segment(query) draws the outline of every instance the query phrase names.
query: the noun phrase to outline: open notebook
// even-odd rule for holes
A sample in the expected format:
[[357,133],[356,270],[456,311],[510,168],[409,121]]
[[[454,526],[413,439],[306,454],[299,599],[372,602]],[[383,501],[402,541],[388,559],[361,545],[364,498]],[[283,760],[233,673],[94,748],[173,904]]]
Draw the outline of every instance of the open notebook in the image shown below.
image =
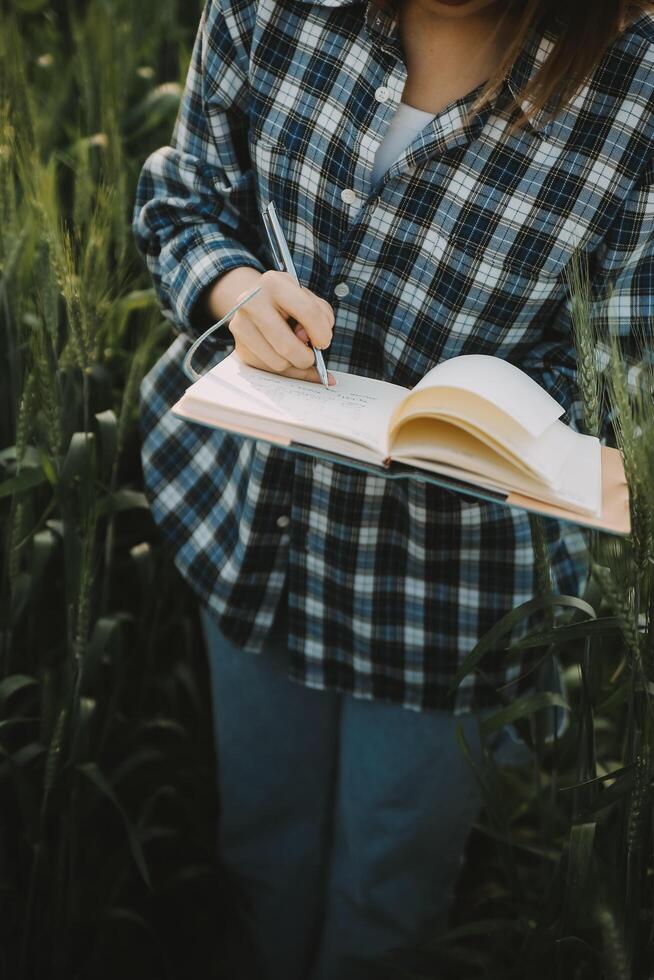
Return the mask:
[[312,383],[293,380],[249,367],[234,352],[190,386],[171,410],[178,417],[285,446],[334,454],[342,463],[369,464],[372,471],[439,475],[438,483],[455,488],[484,497],[484,490],[506,504],[624,535],[630,532],[628,491],[620,451],[602,446],[597,438],[575,432],[559,420],[565,410],[526,373],[500,358],[487,355],[463,355],[441,362],[411,388],[333,370],[338,385],[328,388]]

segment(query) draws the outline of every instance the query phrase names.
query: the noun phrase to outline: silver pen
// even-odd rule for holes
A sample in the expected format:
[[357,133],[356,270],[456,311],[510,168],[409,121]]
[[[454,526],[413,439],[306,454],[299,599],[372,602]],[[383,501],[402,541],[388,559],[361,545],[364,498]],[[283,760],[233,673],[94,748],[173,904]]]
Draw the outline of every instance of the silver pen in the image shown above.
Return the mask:
[[[273,201],[271,200],[260,210],[273,257],[279,270],[288,272],[299,285],[299,279],[296,272],[289,249],[280,224]],[[318,374],[323,385],[329,387],[329,380],[321,351],[313,346],[313,342],[309,341],[312,350],[314,354],[315,364]]]

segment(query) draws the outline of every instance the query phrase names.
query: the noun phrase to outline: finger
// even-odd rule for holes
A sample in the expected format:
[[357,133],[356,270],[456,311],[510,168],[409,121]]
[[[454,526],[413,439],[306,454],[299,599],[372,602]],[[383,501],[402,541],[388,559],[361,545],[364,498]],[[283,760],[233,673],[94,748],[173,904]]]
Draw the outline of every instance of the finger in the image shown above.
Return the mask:
[[246,345],[239,341],[235,347],[235,352],[241,361],[248,366],[263,370],[269,370],[261,359],[257,357],[255,353],[250,350]]
[[330,345],[332,332],[331,325],[323,303],[312,291],[298,284],[288,273],[278,272],[275,279],[270,278],[270,294],[273,301],[282,314],[293,317],[300,326],[304,327],[311,341],[316,347],[323,348]]
[[[241,360],[249,366],[262,370],[270,372],[270,369],[265,362],[240,341],[235,348],[235,351]],[[304,370],[291,367],[287,367],[283,372],[274,372],[293,379],[321,383],[320,379],[315,368]],[[335,386],[337,382],[335,377],[331,372],[327,372],[330,386]]]
[[335,322],[335,315],[334,310],[331,304],[326,300],[318,296],[319,301],[323,306],[325,310],[327,317],[329,326],[332,333]]
[[251,319],[244,317],[242,322],[237,326],[236,334],[238,343],[255,356],[260,364],[265,365],[265,369],[277,373],[281,373],[291,365],[288,359],[279,353],[268,340],[257,326]]
[[274,306],[269,306],[263,311],[253,310],[250,320],[269,344],[280,355],[291,365],[299,369],[307,369],[314,363],[314,353],[296,335],[285,318]]

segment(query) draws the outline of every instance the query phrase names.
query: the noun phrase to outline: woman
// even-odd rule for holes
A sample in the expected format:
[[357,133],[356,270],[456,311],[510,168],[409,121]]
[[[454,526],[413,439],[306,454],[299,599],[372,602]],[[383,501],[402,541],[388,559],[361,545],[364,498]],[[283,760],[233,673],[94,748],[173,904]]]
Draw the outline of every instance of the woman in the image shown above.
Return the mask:
[[[244,915],[257,978],[329,980],[382,976],[382,956],[444,926],[468,828],[480,804],[477,787],[454,736],[460,721],[476,759],[475,719],[498,702],[497,688],[516,698],[533,684],[529,660],[508,664],[499,648],[456,688],[453,681],[462,658],[502,614],[535,594],[534,561],[528,515],[416,481],[389,481],[183,422],[167,411],[188,384],[180,365],[191,338],[226,313],[257,284],[262,290],[234,314],[229,325],[239,357],[257,367],[317,382],[308,338],[324,350],[327,366],[411,386],[441,359],[473,351],[505,357],[530,374],[567,409],[562,419],[578,428],[579,414],[566,271],[577,252],[589,256],[601,330],[628,336],[633,322],[652,331],[654,259],[654,7],[643,0],[406,0],[381,7],[369,0],[207,0],[172,141],[145,161],[138,187],[133,227],[164,311],[182,332],[142,387],[143,464],[150,505],[180,568],[199,597],[211,664],[221,808],[220,847]],[[582,592],[587,575],[586,540],[577,528],[551,520],[546,525],[556,588],[565,593]],[[274,270],[257,210],[273,198],[302,284]]]

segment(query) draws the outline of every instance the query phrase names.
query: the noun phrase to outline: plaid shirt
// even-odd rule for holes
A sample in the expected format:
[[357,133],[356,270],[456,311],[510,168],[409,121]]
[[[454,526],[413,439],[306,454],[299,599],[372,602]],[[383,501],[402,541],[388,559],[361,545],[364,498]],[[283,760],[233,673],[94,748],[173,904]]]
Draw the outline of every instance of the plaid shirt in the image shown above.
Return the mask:
[[[542,110],[526,130],[507,139],[507,104],[543,62],[555,38],[551,24],[534,28],[493,104],[472,115],[470,107],[482,86],[443,108],[374,186],[371,178],[374,155],[401,98],[407,72],[395,14],[366,0],[207,0],[170,146],[155,151],[142,166],[132,226],[162,307],[181,333],[144,379],[141,391],[142,456],[147,499],[178,567],[229,639],[252,653],[260,652],[286,584],[291,677],[313,688],[330,688],[415,709],[445,708],[460,713],[497,703],[492,687],[507,684],[512,695],[531,682],[519,678],[534,652],[508,664],[503,642],[454,693],[447,693],[460,661],[505,612],[533,597],[536,587],[528,514],[417,481],[392,481],[180,420],[168,411],[189,383],[181,370],[182,356],[201,329],[193,308],[205,287],[233,267],[272,268],[257,208],[274,199],[301,283],[331,302],[336,313],[333,339],[326,366],[412,387],[436,363],[459,354],[483,353],[504,357],[526,371],[566,407],[563,420],[580,429],[570,307],[563,274],[577,249],[588,255],[597,297],[613,296],[597,310],[601,329],[627,335],[637,327],[650,332],[654,316],[654,14],[643,14],[621,33],[586,84],[553,121]],[[547,519],[545,524],[556,589],[579,595],[587,577],[587,537],[576,526]],[[220,358],[213,347],[205,367]]]

